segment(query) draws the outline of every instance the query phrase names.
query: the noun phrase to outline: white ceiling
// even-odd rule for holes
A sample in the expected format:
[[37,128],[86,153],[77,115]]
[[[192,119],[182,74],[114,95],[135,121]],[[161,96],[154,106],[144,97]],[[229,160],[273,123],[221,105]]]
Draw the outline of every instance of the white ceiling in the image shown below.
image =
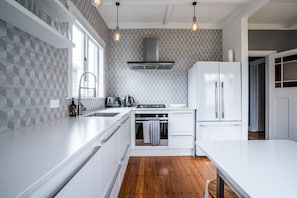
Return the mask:
[[249,19],[249,28],[252,29],[297,29],[297,0],[272,0],[262,8],[255,13]]
[[[119,27],[123,29],[132,28],[190,28],[193,17],[194,11],[191,0],[120,0],[119,15]],[[271,0],[271,1],[249,18],[249,27],[252,29],[283,29],[284,27],[294,29],[297,22],[297,0]],[[200,28],[222,28],[225,20],[235,12],[239,7],[257,0],[197,0],[196,13]],[[97,8],[110,29],[114,29],[116,25],[116,8],[115,4],[116,0],[104,0],[104,4]]]

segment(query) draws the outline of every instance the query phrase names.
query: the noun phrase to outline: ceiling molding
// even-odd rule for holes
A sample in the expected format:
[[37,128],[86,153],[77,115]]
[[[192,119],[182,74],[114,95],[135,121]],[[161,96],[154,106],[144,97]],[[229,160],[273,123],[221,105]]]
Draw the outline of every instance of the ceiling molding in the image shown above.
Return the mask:
[[289,28],[284,27],[284,25],[282,24],[248,24],[248,29],[251,30],[297,30],[297,25],[290,26]]
[[248,53],[249,57],[265,57],[272,54],[277,53],[277,50],[249,50]]
[[[179,5],[192,4],[193,0],[161,0],[163,1],[157,0],[148,0],[144,1],[136,0],[126,0],[122,2],[121,1],[121,5]],[[252,1],[253,0],[198,0],[198,4],[213,4],[236,5],[245,4]],[[103,4],[104,5],[114,5],[114,0],[105,0]]]
[[297,25],[297,17],[295,18],[289,22],[285,24],[284,25],[285,28],[291,28]]
[[172,5],[168,5],[166,9],[166,13],[163,21],[163,24],[166,25],[168,24],[172,15],[172,11],[174,6]]
[[[191,27],[191,23],[169,23],[166,25],[165,25],[161,23],[119,23],[120,29],[189,29],[190,31]],[[199,29],[222,29],[222,27],[220,25],[216,24],[210,24],[200,23],[199,25]],[[108,27],[111,29],[115,29],[116,24],[115,23],[111,23]]]
[[247,4],[238,6],[235,12],[233,12],[222,20],[220,23],[222,26],[223,27],[225,26],[235,19],[247,17],[249,17],[264,6],[266,4],[271,0],[258,0],[256,1],[251,1],[248,3]]

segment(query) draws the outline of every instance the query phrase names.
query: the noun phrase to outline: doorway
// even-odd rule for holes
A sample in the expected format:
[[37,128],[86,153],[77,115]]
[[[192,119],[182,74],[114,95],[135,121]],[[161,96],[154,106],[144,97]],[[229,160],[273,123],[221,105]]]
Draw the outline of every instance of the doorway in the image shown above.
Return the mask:
[[251,140],[265,139],[265,101],[266,97],[265,90],[265,61],[265,57],[249,57],[249,118],[248,125],[249,132],[248,139]]

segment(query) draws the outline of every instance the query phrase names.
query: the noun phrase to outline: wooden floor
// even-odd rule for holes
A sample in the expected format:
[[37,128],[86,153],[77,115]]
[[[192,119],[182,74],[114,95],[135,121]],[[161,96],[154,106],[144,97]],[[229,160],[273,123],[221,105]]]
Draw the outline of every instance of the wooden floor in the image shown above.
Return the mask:
[[250,132],[249,130],[248,135],[248,140],[265,140],[265,132]]
[[203,198],[204,194],[205,184],[207,179],[211,180],[216,178],[216,167],[205,157],[135,157],[131,157],[128,165],[119,196],[121,198],[195,198]]

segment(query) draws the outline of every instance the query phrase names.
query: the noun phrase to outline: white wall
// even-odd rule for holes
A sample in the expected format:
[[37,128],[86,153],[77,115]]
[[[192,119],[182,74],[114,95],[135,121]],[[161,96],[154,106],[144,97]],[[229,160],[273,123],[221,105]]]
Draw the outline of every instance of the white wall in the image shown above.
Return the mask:
[[228,50],[231,49],[234,51],[234,61],[238,61],[241,62],[242,68],[242,139],[245,140],[248,138],[248,21],[246,17],[234,17],[234,19],[229,21],[223,28],[222,32],[223,48],[223,60],[226,61],[228,60]]
[[248,19],[251,15],[257,11],[271,0],[258,0],[256,1],[250,1],[250,3],[242,6],[237,9],[234,13],[226,18],[223,23],[224,23],[222,32],[223,48],[223,60],[227,60],[228,49],[234,49],[234,61],[239,61],[242,65],[242,139],[246,140],[248,137],[248,102],[249,98],[248,89]]

